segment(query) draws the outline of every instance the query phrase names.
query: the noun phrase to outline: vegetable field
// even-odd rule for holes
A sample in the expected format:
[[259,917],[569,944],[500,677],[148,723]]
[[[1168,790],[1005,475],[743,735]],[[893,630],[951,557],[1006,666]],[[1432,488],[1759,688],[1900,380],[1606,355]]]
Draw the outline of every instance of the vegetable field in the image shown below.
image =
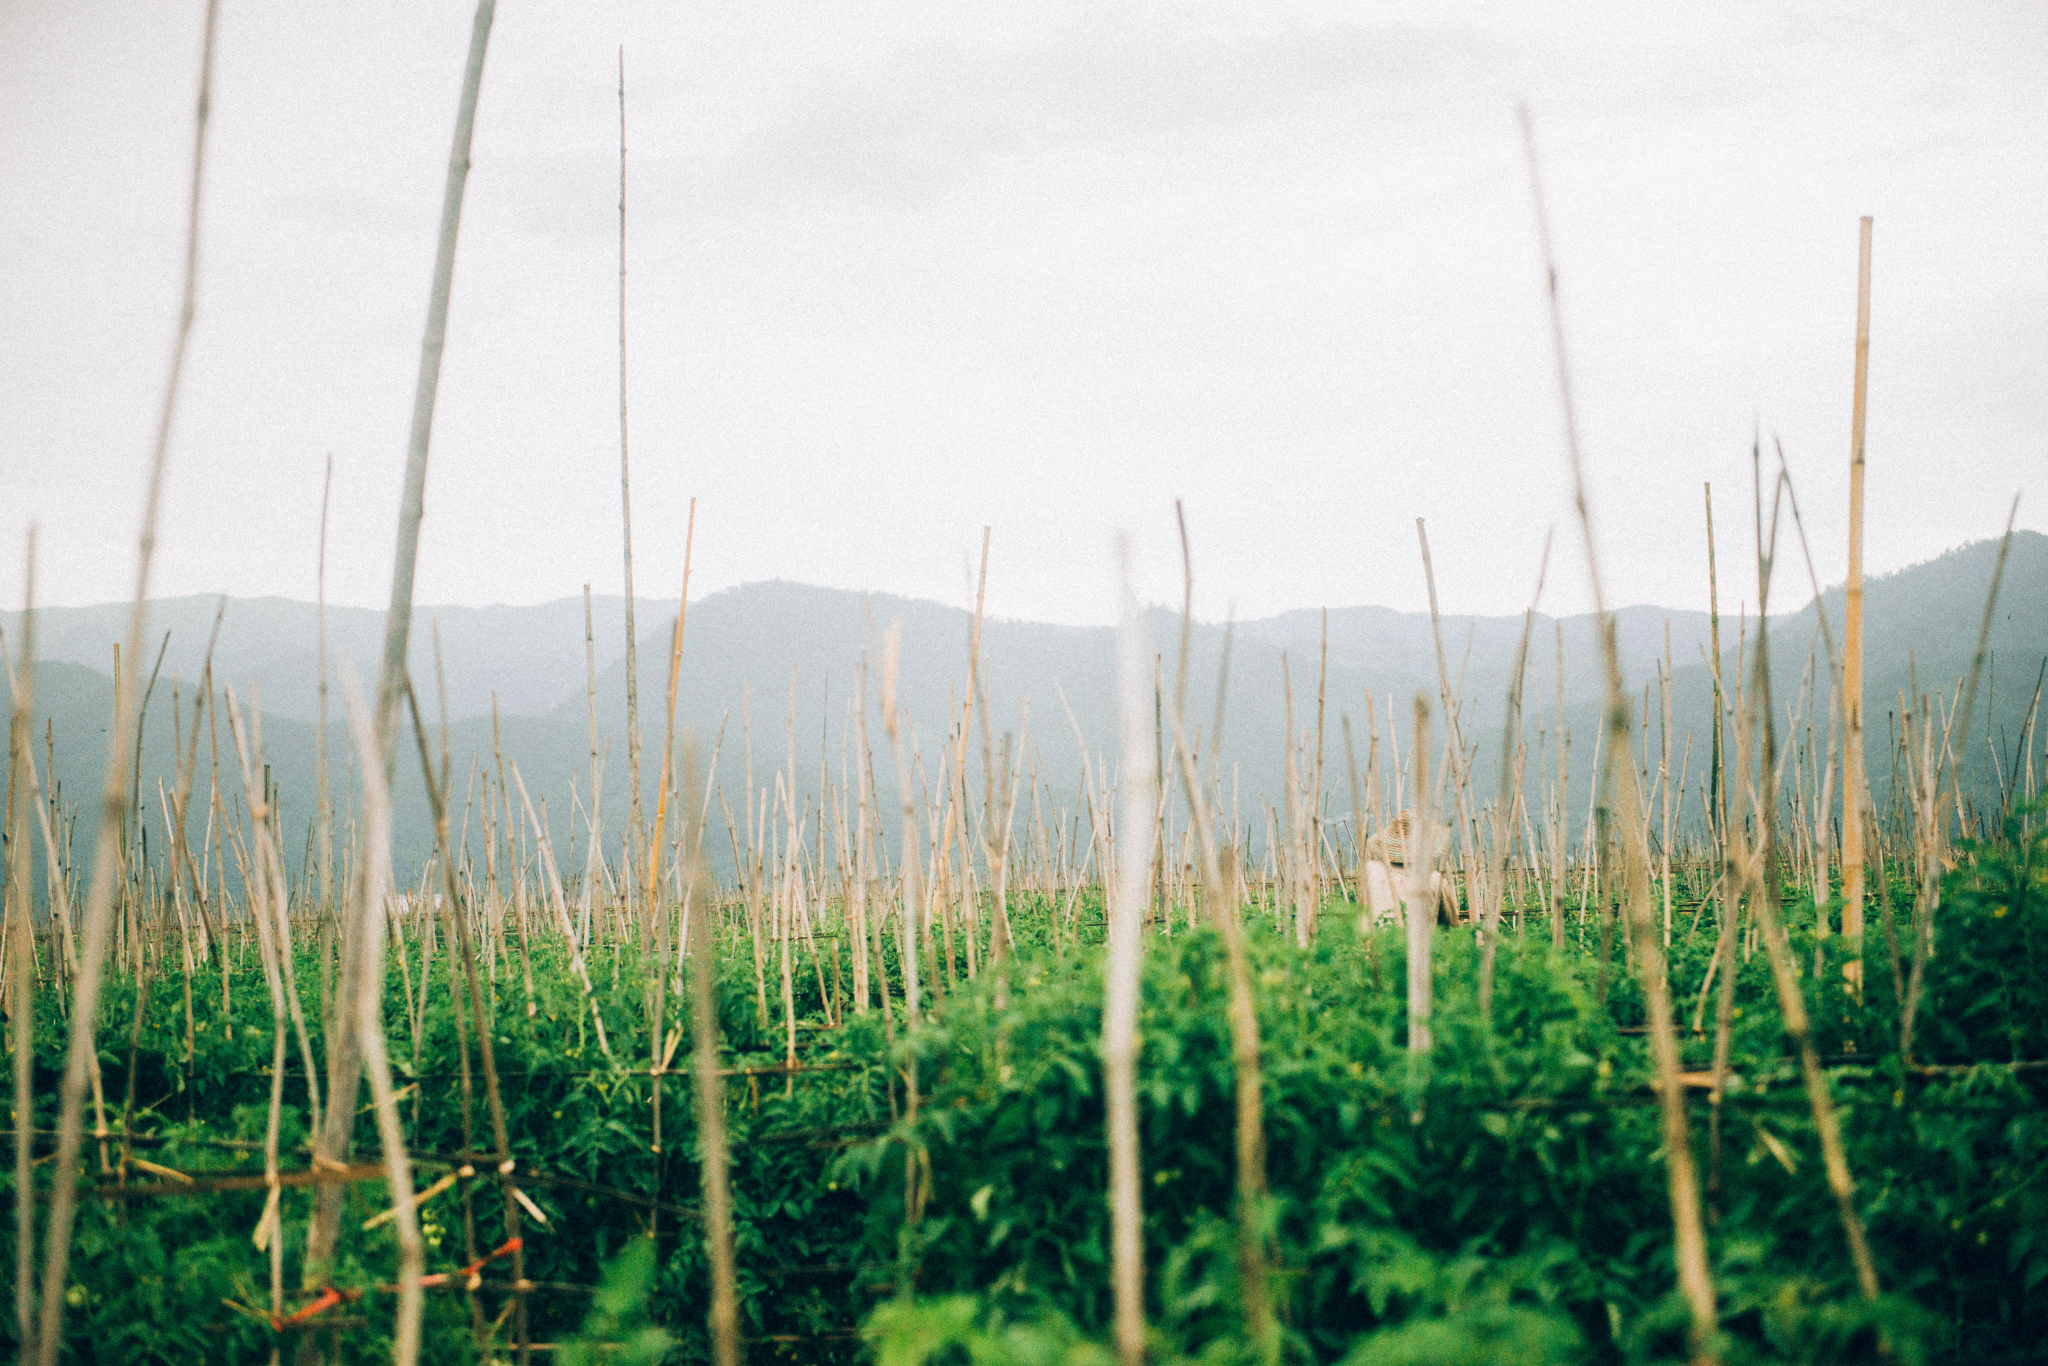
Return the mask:
[[[1818,631],[1795,686],[1772,672],[1772,568],[1806,537],[1787,470],[1754,460],[1754,564],[1717,563],[1706,498],[1712,692],[1701,714],[1674,716],[1670,644],[1651,684],[1625,679],[1582,470],[1533,131],[1523,123],[1550,301],[1570,476],[1598,629],[1601,726],[1572,743],[1559,627],[1556,713],[1526,697],[1534,602],[1504,699],[1465,697],[1428,577],[1436,679],[1402,696],[1331,697],[1327,616],[1316,670],[1285,658],[1284,783],[1243,792],[1223,724],[1231,637],[1225,632],[1212,722],[1189,704],[1194,565],[1183,519],[1178,650],[1119,569],[1112,746],[1092,747],[1061,692],[998,734],[981,645],[988,553],[960,657],[906,660],[901,625],[876,622],[811,771],[791,685],[784,763],[759,769],[745,700],[737,736],[678,733],[696,506],[691,504],[663,698],[638,693],[630,515],[625,520],[626,731],[619,755],[600,739],[588,614],[589,756],[556,823],[504,751],[454,763],[437,638],[413,630],[413,587],[455,251],[493,5],[480,3],[452,142],[379,669],[361,686],[327,659],[323,507],[316,794],[284,816],[258,702],[205,669],[162,690],[147,660],[151,556],[194,302],[216,7],[207,10],[181,316],[152,460],[101,791],[64,791],[54,754],[102,740],[37,726],[33,532],[19,639],[10,639],[3,994],[11,1069],[7,1345],[35,1363],[868,1363],[878,1366],[1437,1366],[1476,1362],[2003,1363],[2048,1359],[2048,808],[2041,799],[2040,675],[2018,734],[1978,723],[2010,520],[1965,678],[1918,677],[1864,734],[1861,481],[1870,230],[1864,221],[1849,574],[1839,643],[1809,559]],[[432,855],[393,867],[394,792],[425,790]],[[945,724],[920,735],[902,695],[912,675],[953,681]],[[1753,572],[1755,615],[1723,634],[1720,577]],[[623,54],[621,58],[621,490],[626,507]],[[143,772],[150,706],[178,736],[169,772]],[[1082,777],[1055,785],[1041,759],[1065,741],[1070,722]],[[601,810],[606,763],[629,772],[627,810]],[[1498,782],[1476,779],[1480,740],[1499,745]]]
[[[889,871],[885,843],[856,847],[764,831],[736,886],[693,879],[688,848],[647,901],[605,876],[557,888],[544,844],[461,858],[448,894],[386,893],[373,965],[392,1086],[386,1104],[416,1198],[425,1360],[696,1360],[712,1356],[704,1131],[693,1096],[692,949],[709,959],[739,1347],[755,1360],[1061,1360],[1110,1351],[1114,1299],[1104,1083],[1105,889],[1041,828],[995,855],[997,895],[973,859],[953,859],[942,808],[919,876]],[[1144,899],[1135,1078],[1146,1339],[1157,1357],[1380,1361],[1682,1359],[1688,1353],[1642,969],[1662,940],[1662,859],[1645,943],[1620,920],[1627,885],[1586,860],[1507,867],[1493,955],[1470,919],[1436,929],[1428,948],[1430,1050],[1412,1049],[1408,926],[1360,904],[1361,866],[1348,843],[1335,860],[1236,872],[1235,895],[1206,904],[1197,871],[1168,865]],[[1727,898],[1728,871],[1685,847],[1671,863],[1668,977],[1723,1360],[2013,1360],[2048,1334],[2048,1123],[2044,1123],[2048,834],[2023,808],[1941,852],[1923,915],[1910,850],[1881,839],[1883,926],[1851,960],[1791,865]],[[390,1355],[406,1255],[376,1134],[323,1154],[320,1103],[372,1108],[332,1082],[340,933],[317,884],[251,863],[252,901],[145,866],[119,915],[92,1063],[62,1332],[69,1361],[381,1360]],[[45,916],[28,937],[35,1121],[15,1128],[39,1219],[50,1201],[72,961],[63,922]],[[1260,1189],[1242,1213],[1231,939],[1256,1016]],[[1820,1119],[1772,974],[1762,896],[1774,895],[1828,1110]],[[1861,1290],[1820,1125],[1833,1125],[1878,1286]],[[332,1254],[307,1256],[320,1194],[339,1196]],[[259,823],[225,834],[231,860],[271,858]],[[1261,1278],[1270,1327],[1252,1319],[1246,1275]]]

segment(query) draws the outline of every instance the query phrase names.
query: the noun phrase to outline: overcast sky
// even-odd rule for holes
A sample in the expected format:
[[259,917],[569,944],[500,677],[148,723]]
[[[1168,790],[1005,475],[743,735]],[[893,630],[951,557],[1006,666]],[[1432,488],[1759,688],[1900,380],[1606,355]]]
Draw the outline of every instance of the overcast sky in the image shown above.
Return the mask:
[[[1111,617],[1111,537],[1132,530],[1147,596],[1177,597],[1170,500],[1188,500],[1203,616],[1352,603],[1425,604],[1413,519],[1426,516],[1445,611],[1519,612],[1548,526],[1561,528],[1548,607],[1585,605],[1515,101],[1531,101],[1543,150],[1601,548],[1613,601],[1705,605],[1701,483],[1715,483],[1725,593],[1741,592],[1752,423],[1783,436],[1826,582],[1843,577],[1858,215],[1876,215],[1867,556],[1875,573],[1996,532],[2014,490],[2029,488],[2021,524],[2041,529],[2048,441],[2048,8],[2037,4],[1261,4],[503,3],[484,78],[433,448],[418,602],[531,602],[619,586],[617,48],[626,45],[629,146],[628,330],[638,589],[675,592],[687,499],[700,498],[694,581],[703,591],[768,577],[961,601],[982,525],[994,526],[990,612],[1083,623]],[[335,456],[330,598],[383,603],[468,5],[222,3],[197,327],[173,455],[154,591],[312,596],[323,459]],[[40,523],[42,600],[76,604],[124,597],[175,312],[202,1],[0,0],[0,597],[18,604],[23,530]]]

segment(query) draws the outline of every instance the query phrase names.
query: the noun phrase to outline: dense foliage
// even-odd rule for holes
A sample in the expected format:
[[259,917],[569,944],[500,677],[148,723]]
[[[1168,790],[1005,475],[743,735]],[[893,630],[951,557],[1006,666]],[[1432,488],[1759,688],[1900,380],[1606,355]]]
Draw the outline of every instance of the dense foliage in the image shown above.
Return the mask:
[[[1476,950],[1468,930],[1438,936],[1434,1052],[1421,1064],[1407,1053],[1401,936],[1356,930],[1334,904],[1313,947],[1302,951],[1251,917],[1271,1198],[1266,1209],[1288,1360],[1304,1362],[1649,1361],[1681,1356],[1683,1323],[1639,997],[1618,940],[1603,1002],[1596,916],[1556,955],[1537,926],[1503,943],[1490,1028],[1475,1008]],[[831,1029],[810,963],[793,977],[806,1071],[728,1077],[742,1320],[754,1359],[972,1361],[982,1366],[1104,1359],[1109,1297],[1100,1060],[1101,954],[1044,934],[1058,909],[1017,905],[1021,950],[1002,973],[960,980],[914,1032],[872,1010]],[[1885,1295],[1860,1300],[1761,949],[1740,960],[1732,1085],[1714,1125],[1703,1090],[1692,1101],[1727,1361],[1850,1361],[1987,1360],[2048,1341],[2048,1073],[2009,1064],[2048,1057],[2048,838],[2014,827],[1997,847],[1969,848],[1944,885],[1913,1067],[1898,1053],[1898,998],[1884,934],[1869,933],[1863,1001],[1850,996],[1809,906],[1787,907]],[[688,1075],[661,1078],[662,1151],[652,1151],[654,1092],[637,960],[601,948],[591,966],[614,1057],[603,1057],[558,947],[536,942],[531,1016],[515,959],[497,965],[492,1026],[522,1188],[549,1218],[525,1229],[533,1339],[628,1343],[602,1359],[703,1360],[707,1295]],[[1220,941],[1208,930],[1148,936],[1139,1069],[1150,1317],[1159,1357],[1236,1361],[1243,1348],[1232,1204],[1233,1078]],[[272,1351],[267,1258],[251,1247],[263,1190],[82,1200],[66,1335],[70,1361],[261,1361]],[[192,980],[194,1058],[186,1068],[184,979],[167,973],[151,982],[135,1056],[135,1156],[186,1175],[258,1171],[269,1087],[270,1009],[252,951],[223,1014],[217,974]],[[428,1177],[465,1150],[448,960],[435,957],[416,1057],[405,996],[420,974],[417,944],[408,970],[387,975],[387,1024],[410,1145]],[[393,1232],[358,1225],[390,1202],[382,1181],[354,1184],[334,1285],[367,1293],[329,1312],[347,1360],[387,1357]],[[718,1004],[730,1067],[773,1068],[783,1057],[779,1002],[763,1027],[745,936],[723,940]],[[495,1187],[467,1181],[423,1207],[430,1272],[459,1266],[500,1238]],[[113,1128],[125,1095],[135,984],[122,977],[107,990],[99,1055]],[[1695,927],[1687,904],[1676,921],[1670,976],[1687,1026],[1713,949],[1712,908]],[[427,1360],[474,1360],[475,1330],[464,1295],[429,1295]],[[52,992],[37,1002],[37,1128],[50,1129],[65,1025]],[[289,1189],[283,1200],[287,1306],[302,1305],[300,1258],[311,1195]],[[285,1089],[284,1166],[305,1167],[306,1094],[294,1044]],[[301,958],[315,1057],[322,1056],[317,961]],[[488,1319],[504,1301],[502,1262],[478,1299]],[[1705,1069],[1712,1049],[1707,1036],[1684,1035],[1687,1066]],[[479,1077],[469,1145],[489,1143]],[[1893,885],[1906,957],[1910,890]],[[358,1160],[374,1160],[375,1132],[361,1120]],[[494,1354],[509,1358],[510,1321],[497,1325]],[[87,1142],[87,1179],[102,1182],[97,1145]],[[131,1168],[130,1184],[177,1183]]]

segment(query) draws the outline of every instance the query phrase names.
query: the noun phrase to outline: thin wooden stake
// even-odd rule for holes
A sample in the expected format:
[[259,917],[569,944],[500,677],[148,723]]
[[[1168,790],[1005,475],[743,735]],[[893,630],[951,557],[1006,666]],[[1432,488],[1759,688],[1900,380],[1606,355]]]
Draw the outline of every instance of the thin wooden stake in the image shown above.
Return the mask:
[[35,527],[28,530],[20,668],[8,670],[13,704],[9,732],[9,770],[6,805],[7,854],[6,877],[8,999],[13,1057],[16,1219],[15,1294],[18,1338],[26,1361],[33,1349],[35,1327],[33,1289],[35,1231],[33,1161],[33,911],[30,888],[31,851],[27,815],[30,804],[42,805],[32,793],[30,734],[33,722],[35,657],[34,646]]
[[1428,758],[1429,707],[1426,694],[1418,690],[1413,704],[1414,740],[1412,749],[1415,772],[1406,855],[1407,886],[1405,890],[1407,942],[1408,1050],[1412,1059],[1425,1060],[1431,1049],[1432,945],[1437,909],[1432,877],[1437,836],[1434,822]]
[[1866,215],[1860,220],[1857,315],[1853,388],[1849,502],[1849,558],[1845,596],[1846,617],[1843,670],[1845,727],[1842,778],[1842,931],[1846,941],[1843,970],[1851,991],[1860,997],[1862,986],[1862,936],[1864,929],[1864,823],[1861,815],[1865,808],[1863,646],[1865,438],[1870,319],[1871,262],[1873,219]]
[[[1623,686],[1614,622],[1605,605],[1576,420],[1558,286],[1533,128],[1526,104],[1520,116],[1546,288],[1574,503],[1585,548],[1606,673],[1606,771],[1596,766],[1596,792],[1605,791],[1622,821],[1629,868],[1643,880],[1639,890],[1631,879],[1623,885],[1630,915],[1648,918],[1647,857],[1635,768],[1627,752],[1630,732],[1629,700]],[[1655,935],[1648,935],[1638,956],[1658,1080],[1668,1191],[1674,1222],[1674,1251],[1680,1288],[1692,1312],[1688,1343],[1695,1366],[1716,1362],[1717,1313],[1682,1089],[1678,1079],[1679,1058],[1662,952]]]
[[[395,763],[399,706],[405,694],[414,584],[432,429],[474,123],[495,0],[478,0],[450,153],[432,287],[414,402],[380,678],[371,716],[379,774],[364,773],[365,793],[377,784],[388,795]],[[316,1143],[316,1157],[339,1162],[350,1144],[361,1065],[357,1031],[341,1028],[329,1030],[327,1113]],[[308,1276],[318,1279],[330,1259],[338,1233],[343,1197],[340,1186],[322,1186],[307,1242]],[[365,914],[342,925],[343,966],[336,999],[344,1014],[368,987],[363,980],[371,953],[354,933],[381,921]],[[413,1312],[410,1342],[416,1355],[418,1315]],[[370,850],[365,859],[373,871],[377,854]],[[365,835],[375,834],[374,826],[366,820]],[[381,1060],[381,1033],[376,1042]]]
[[[40,1366],[56,1366],[62,1343],[85,1089],[97,1076],[95,1035],[107,937],[120,861],[120,828],[129,793],[129,761],[140,721],[132,705],[135,691],[132,676],[124,688],[117,683],[118,706],[112,733],[71,1021],[66,1067],[60,1094],[59,1139],[47,1233],[40,1315],[35,1341]],[[164,480],[181,379],[196,310],[201,205],[218,2],[208,0],[203,39],[186,235],[182,303],[147,482],[126,656],[131,668],[140,651],[147,618],[148,590]]]

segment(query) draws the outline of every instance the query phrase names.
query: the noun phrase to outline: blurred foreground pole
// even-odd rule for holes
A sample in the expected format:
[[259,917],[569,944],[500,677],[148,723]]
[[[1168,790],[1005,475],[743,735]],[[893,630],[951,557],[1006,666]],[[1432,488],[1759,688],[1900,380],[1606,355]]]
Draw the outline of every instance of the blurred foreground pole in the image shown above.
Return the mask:
[[35,1230],[32,1146],[34,1141],[33,1068],[33,926],[29,810],[36,797],[31,776],[34,673],[34,578],[36,531],[32,524],[28,533],[19,669],[8,670],[12,699],[6,808],[6,886],[8,1002],[15,1091],[13,1124],[16,1194],[15,1290],[18,1335],[24,1361],[31,1359],[35,1328],[33,1290]]
[[[692,1025],[699,1156],[705,1230],[712,1285],[711,1325],[714,1345],[714,1366],[738,1366],[741,1358],[737,1316],[728,1150],[723,1108],[723,1091],[718,1062],[718,1026],[713,988],[712,931],[715,908],[700,854],[701,842],[684,841],[684,917],[691,961]],[[699,773],[695,737],[685,736],[683,752],[683,791],[694,791]]]
[[[1558,282],[1533,126],[1526,104],[1519,111],[1547,300],[1573,499],[1587,561],[1605,677],[1604,765],[1593,775],[1600,804],[1620,817],[1625,859],[1624,901],[1630,925],[1640,928],[1648,914],[1646,808],[1629,748],[1633,730],[1613,617],[1606,608],[1576,418]],[[1679,1069],[1680,1059],[1661,944],[1656,934],[1638,935],[1636,964],[1643,990],[1659,1099],[1667,1189],[1673,1220],[1673,1253],[1679,1288],[1692,1315],[1687,1338],[1692,1366],[1716,1366],[1718,1329],[1717,1307]]]
[[1110,1165],[1109,1195],[1112,1223],[1112,1274],[1116,1346],[1121,1366],[1142,1366],[1145,1342],[1141,1195],[1135,1087],[1143,927],[1151,888],[1153,839],[1156,834],[1151,706],[1151,655],[1142,614],[1131,585],[1128,541],[1120,536],[1117,549],[1121,614],[1116,643],[1118,712],[1121,738],[1118,804],[1114,828],[1116,845],[1115,876],[1108,908],[1108,955],[1102,1040]]
[[168,453],[183,370],[196,311],[201,202],[218,0],[209,0],[205,21],[188,208],[182,301],[146,488],[145,505],[139,537],[135,591],[128,628],[125,674],[117,669],[115,714],[78,964],[64,1078],[61,1084],[58,1147],[55,1160],[36,1347],[40,1366],[55,1366],[61,1349],[76,1192],[84,1094],[93,1070],[98,1000],[117,878],[122,860],[121,840],[131,798],[131,774],[140,726],[135,672],[146,626],[148,589]]

